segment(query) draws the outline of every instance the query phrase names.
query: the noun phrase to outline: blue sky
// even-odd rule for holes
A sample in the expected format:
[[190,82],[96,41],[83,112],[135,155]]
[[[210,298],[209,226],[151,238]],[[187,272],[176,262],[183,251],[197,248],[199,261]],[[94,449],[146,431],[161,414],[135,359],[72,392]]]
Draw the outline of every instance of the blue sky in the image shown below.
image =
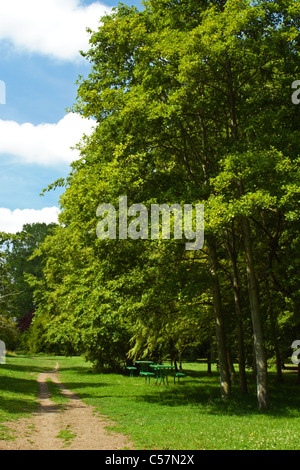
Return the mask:
[[[0,4],[0,205],[0,231],[13,232],[19,231],[24,223],[57,221],[58,201],[61,190],[51,191],[40,197],[41,190],[56,180],[68,174],[70,162],[76,159],[76,153],[69,148],[78,142],[83,134],[91,132],[93,123],[65,111],[75,102],[77,88],[75,83],[79,75],[87,76],[89,72],[89,64],[79,54],[79,49],[88,50],[88,36],[84,28],[90,27],[94,30],[104,12],[118,5],[117,1],[108,0],[101,2],[90,0],[2,0]],[[123,0],[126,4],[141,7],[141,1]]]

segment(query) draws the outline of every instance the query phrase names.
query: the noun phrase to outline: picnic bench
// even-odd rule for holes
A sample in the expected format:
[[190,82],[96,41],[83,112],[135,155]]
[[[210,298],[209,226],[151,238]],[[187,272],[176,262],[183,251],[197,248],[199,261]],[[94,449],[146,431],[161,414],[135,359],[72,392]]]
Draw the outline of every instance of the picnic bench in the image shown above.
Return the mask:
[[[135,364],[136,367],[127,367],[130,371],[130,375],[132,378],[134,370],[138,370],[138,375],[145,378],[145,383],[150,383],[151,376],[156,379],[156,384],[169,384],[168,377],[175,367],[170,365],[155,364],[151,361],[142,360],[140,361],[136,361]],[[182,372],[174,370],[174,385],[176,382],[176,377],[178,380],[179,383],[180,378],[187,376]]]
[[133,377],[134,375],[134,371],[138,369],[136,368],[138,367],[128,366],[125,368],[128,369],[130,373],[130,377]]
[[155,376],[155,373],[149,370],[149,366],[154,363],[152,362],[154,361],[136,361],[135,364],[138,364],[139,368],[139,375],[145,377],[145,383],[147,382],[147,378],[149,383],[150,383],[150,378]]
[[177,376],[178,380],[179,383],[179,379],[182,377],[184,377],[187,375],[182,372],[175,372],[174,375],[174,385],[175,383],[176,378]]
[[156,385],[159,381],[159,384],[164,383],[164,384],[167,383],[168,385],[168,375],[169,371],[173,369],[173,366],[167,365],[157,365],[153,364],[149,366],[155,371],[156,379]]

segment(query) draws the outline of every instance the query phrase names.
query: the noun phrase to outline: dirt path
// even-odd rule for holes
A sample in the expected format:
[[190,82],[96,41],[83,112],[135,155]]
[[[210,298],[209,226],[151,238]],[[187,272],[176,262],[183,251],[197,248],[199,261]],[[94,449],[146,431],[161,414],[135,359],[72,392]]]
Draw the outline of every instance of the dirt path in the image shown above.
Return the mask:
[[[112,425],[107,419],[96,414],[93,408],[85,404],[75,395],[61,384],[58,378],[58,363],[55,370],[39,374],[38,378],[39,388],[39,395],[38,399],[40,404],[38,412],[33,413],[32,417],[18,420],[13,422],[3,423],[10,431],[15,436],[15,440],[0,440],[0,450],[103,450],[134,449],[133,445],[126,436],[107,430],[107,426]],[[63,395],[69,398],[68,404],[60,405],[56,405],[51,401],[47,383],[48,378],[60,386]]]

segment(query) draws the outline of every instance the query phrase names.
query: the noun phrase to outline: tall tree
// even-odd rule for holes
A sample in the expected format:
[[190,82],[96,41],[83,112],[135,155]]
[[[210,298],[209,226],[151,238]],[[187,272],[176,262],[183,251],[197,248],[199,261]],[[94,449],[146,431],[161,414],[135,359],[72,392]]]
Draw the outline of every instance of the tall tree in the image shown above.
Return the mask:
[[[205,271],[210,282],[207,292],[212,298],[220,367],[221,394],[224,399],[230,396],[226,307],[221,268],[228,256],[224,241],[234,222],[243,241],[239,246],[239,262],[248,277],[248,303],[251,313],[257,376],[258,405],[262,410],[268,406],[267,369],[260,292],[261,276],[256,272],[261,252],[252,241],[258,233],[262,248],[266,246],[259,228],[267,225],[274,242],[274,219],[271,215],[277,203],[283,208],[281,217],[287,217],[287,205],[296,195],[295,187],[286,182],[287,172],[279,169],[294,164],[299,150],[299,125],[290,98],[290,86],[298,69],[299,53],[299,6],[291,0],[276,2],[259,0],[250,3],[243,0],[213,1],[182,1],[148,0],[143,11],[121,5],[112,15],[105,16],[99,30],[91,34],[90,49],[84,56],[92,63],[89,78],[79,80],[78,98],[73,110],[97,121],[92,137],[84,139],[80,146],[82,159],[74,164],[62,200],[61,227],[53,239],[63,244],[66,263],[62,267],[57,250],[48,246],[47,283],[54,287],[41,306],[43,310],[53,308],[53,325],[68,325],[72,332],[79,323],[81,328],[75,339],[87,348],[85,327],[92,322],[105,343],[106,330],[111,332],[110,325],[121,325],[129,334],[135,332],[134,323],[128,324],[126,314],[139,312],[141,320],[152,285],[156,285],[151,268],[153,260],[167,260],[160,256],[160,241],[128,240],[96,240],[96,208],[101,203],[109,203],[117,207],[119,195],[127,195],[129,205],[136,202],[145,204],[150,210],[151,203],[205,203],[205,246],[200,255],[207,256],[208,265],[196,264],[200,272]],[[180,252],[184,241],[167,240],[165,249],[171,259]],[[194,256],[180,253],[179,260],[189,268],[194,265]],[[76,307],[76,314],[67,320],[62,306],[68,303]],[[183,313],[185,299],[178,302],[180,289],[178,281],[175,304],[178,312]],[[85,313],[87,298],[91,299],[91,291],[95,296],[89,314]],[[272,172],[271,162],[276,160],[275,183],[268,179]],[[164,289],[165,299],[175,292],[167,282]],[[232,290],[237,301],[236,271]],[[82,274],[76,279],[70,274],[71,268]],[[198,296],[204,284],[199,282],[195,289]],[[158,318],[154,313],[147,318],[150,323]],[[183,271],[174,269],[180,282]],[[237,259],[229,256],[233,269]],[[270,275],[276,280],[275,269],[270,269]],[[259,212],[265,217],[262,225]],[[55,320],[54,309],[59,313]]]
[[6,265],[11,277],[13,281],[14,287],[18,294],[14,296],[11,307],[13,315],[17,318],[21,317],[34,309],[33,291],[26,281],[26,274],[32,274],[37,278],[41,278],[43,269],[42,262],[42,258],[37,257],[31,258],[34,252],[44,240],[53,230],[56,224],[35,223],[33,224],[25,224],[22,229],[22,232],[18,232],[14,238],[10,240],[8,247],[5,251]]

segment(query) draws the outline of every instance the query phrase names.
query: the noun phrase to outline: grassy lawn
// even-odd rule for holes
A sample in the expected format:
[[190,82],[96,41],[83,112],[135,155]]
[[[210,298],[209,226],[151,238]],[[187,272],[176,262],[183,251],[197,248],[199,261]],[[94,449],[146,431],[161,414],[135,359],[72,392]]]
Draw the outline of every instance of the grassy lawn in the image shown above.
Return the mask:
[[[300,386],[296,384],[295,374],[285,374],[285,384],[276,384],[275,374],[270,373],[270,411],[262,413],[257,410],[255,391],[255,385],[249,376],[249,395],[245,397],[241,396],[237,388],[233,387],[232,400],[226,404],[221,402],[219,396],[219,378],[216,370],[210,377],[206,375],[205,366],[198,364],[185,364],[184,368],[187,376],[174,385],[171,378],[169,385],[155,385],[155,381],[145,384],[144,378],[136,377],[131,378],[126,375],[93,373],[86,362],[80,357],[73,358],[40,356],[36,357],[16,356],[7,358],[7,365],[0,365],[0,422],[21,417],[33,411],[36,407],[37,386],[36,377],[38,372],[51,369],[59,361],[59,378],[65,386],[79,395],[84,402],[95,407],[100,414],[108,416],[116,423],[114,429],[129,435],[138,449],[184,450],[201,449],[300,449]],[[59,393],[53,389],[55,400]]]
[[52,358],[40,356],[36,357],[11,355],[6,358],[6,364],[0,364],[0,439],[9,439],[11,436],[3,424],[3,422],[21,418],[29,416],[32,412],[37,410],[37,396],[38,392],[37,375],[45,370],[51,369],[56,365]]
[[66,387],[75,391],[85,402],[94,406],[103,414],[110,416],[117,424],[116,429],[130,435],[138,449],[168,449],[172,450],[189,449],[300,449],[300,407],[299,386],[294,383],[297,378],[293,375],[287,375],[285,385],[276,384],[275,375],[270,374],[271,408],[267,413],[258,412],[256,403],[255,384],[250,384],[250,395],[243,398],[237,389],[233,389],[233,395],[229,404],[221,403],[219,396],[219,377],[216,370],[209,378],[206,374],[205,366],[198,364],[185,364],[186,377],[178,384],[171,381],[169,386],[156,386],[154,380],[150,385],[145,383],[143,378],[138,377],[132,378],[125,376],[110,374],[97,375],[90,372],[86,364],[79,358],[72,358],[73,368],[68,361],[60,361],[61,376]]

